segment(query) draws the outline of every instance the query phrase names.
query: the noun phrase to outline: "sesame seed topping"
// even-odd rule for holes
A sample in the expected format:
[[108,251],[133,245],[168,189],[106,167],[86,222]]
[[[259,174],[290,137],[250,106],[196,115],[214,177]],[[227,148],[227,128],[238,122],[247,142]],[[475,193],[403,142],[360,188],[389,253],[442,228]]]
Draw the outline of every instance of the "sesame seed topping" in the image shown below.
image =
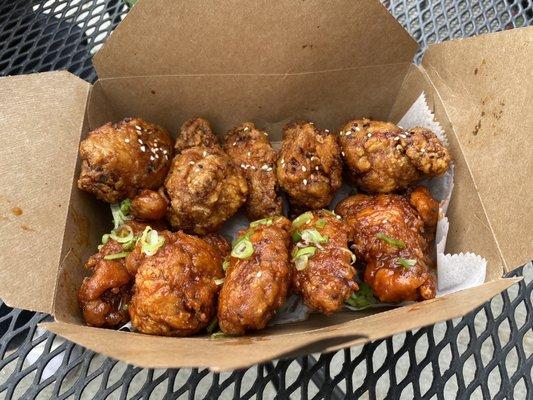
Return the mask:
[[127,137],[124,141],[126,142],[124,143],[129,143],[130,141],[129,137],[128,139]]
[[315,170],[319,171],[319,166],[315,166]]
[[169,159],[168,155],[165,155],[165,159],[168,160]]
[[400,137],[405,139],[406,137],[406,135],[404,134],[400,134]]
[[327,129],[323,130],[327,133],[331,132]]
[[422,152],[420,153],[425,153],[426,151],[425,147],[424,149],[423,147],[420,151]]
[[268,136],[268,133],[264,132],[262,133],[266,136]]
[[153,161],[156,159],[152,156],[150,156],[150,160]]
[[372,137],[372,135],[373,134],[369,133],[367,135],[368,138]]
[[190,161],[189,164],[189,165],[193,165],[196,163],[194,161]]
[[155,154],[155,158],[158,159],[159,157],[159,155],[157,154]]
[[345,152],[343,152],[345,151],[341,152],[341,155],[344,157],[345,156]]
[[340,131],[339,135],[342,136],[344,135],[344,132],[342,131]]
[[388,223],[388,221],[389,220],[385,219],[381,222],[386,223]]
[[399,141],[400,139],[397,135],[395,138],[394,136],[394,141]]
[[167,150],[163,150],[163,154],[167,155],[166,154],[169,152]]
[[251,156],[251,152],[247,152],[247,156],[250,157]]
[[283,159],[281,159],[280,162],[282,165],[285,164],[285,160]]
[[268,170],[269,166],[266,164],[265,164],[260,168],[263,170]]
[[140,145],[140,150],[143,152],[145,152],[146,148],[143,144],[141,147]]
[[305,172],[307,171],[305,170],[307,170],[305,166],[302,166],[302,171]]
[[203,157],[206,157],[207,156],[207,152],[205,151],[203,151]]
[[266,170],[269,172],[273,170],[273,169],[274,168],[270,167]]
[[140,139],[138,139],[138,143],[142,145],[143,143],[144,142]]
[[353,132],[350,131],[346,132],[346,136],[350,136],[352,133]]
[[138,131],[142,131],[142,128],[140,126],[136,125],[135,124],[135,129]]
[[233,146],[236,146],[237,143],[235,142],[233,142]]
[[404,148],[400,145],[397,145],[396,148],[396,149],[400,151]]
[[249,129],[249,127],[244,127],[244,131],[248,131]]
[[260,271],[259,272],[258,271],[256,275],[259,279],[262,275],[262,272]]
[[360,129],[357,125],[355,128],[356,131],[360,131],[361,129],[361,127]]
[[252,170],[256,170],[256,167],[252,165],[253,166],[250,166]]
[[307,179],[304,179],[303,182],[304,185],[307,185],[308,182]]

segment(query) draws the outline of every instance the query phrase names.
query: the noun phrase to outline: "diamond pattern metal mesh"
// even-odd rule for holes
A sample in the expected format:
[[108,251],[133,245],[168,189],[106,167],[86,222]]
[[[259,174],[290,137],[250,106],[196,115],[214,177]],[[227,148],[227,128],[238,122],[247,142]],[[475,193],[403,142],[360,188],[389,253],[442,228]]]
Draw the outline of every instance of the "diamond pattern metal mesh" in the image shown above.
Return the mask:
[[[532,399],[533,395],[532,371],[533,363],[533,309],[532,305],[533,267],[530,263],[511,274],[525,277],[523,281],[465,317],[331,354],[317,355],[278,361],[231,373],[214,374],[206,370],[149,370],[133,367],[94,353],[37,328],[38,323],[51,318],[47,315],[9,308],[0,301],[0,398],[99,398],[143,399],[206,398],[248,399],[253,398],[351,399],[358,398],[437,398]],[[0,75],[7,75],[66,69],[89,81],[97,79],[90,59],[129,9],[120,0],[66,0],[54,1],[0,0]],[[517,1],[381,0],[384,4],[420,43],[422,49],[430,43],[488,32],[530,25],[533,20],[532,0]]]

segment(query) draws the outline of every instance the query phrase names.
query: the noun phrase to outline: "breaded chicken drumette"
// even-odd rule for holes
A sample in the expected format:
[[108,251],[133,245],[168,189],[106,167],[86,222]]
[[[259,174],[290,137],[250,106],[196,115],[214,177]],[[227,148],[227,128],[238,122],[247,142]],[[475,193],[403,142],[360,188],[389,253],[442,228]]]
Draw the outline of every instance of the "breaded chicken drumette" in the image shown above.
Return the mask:
[[234,164],[226,153],[218,147],[193,147],[185,150],[174,158],[169,174],[166,179],[165,184],[166,191],[171,203],[168,215],[170,224],[176,229],[180,229],[190,233],[203,234],[215,231],[241,207],[246,200],[248,190],[246,181],[239,167]]
[[451,162],[451,157],[448,151],[432,131],[422,128],[414,128],[406,131],[392,123],[364,119],[350,121],[344,125],[339,134],[339,142],[341,146],[344,160],[348,168],[348,174],[360,190],[370,193],[389,193],[394,191],[406,189],[425,177],[442,175],[448,168]]
[[[91,275],[84,279],[78,293],[78,300],[86,323],[91,326],[115,328],[128,322],[129,316],[127,309],[131,296],[131,289],[133,282],[133,277],[128,271],[125,265],[126,256],[124,245],[107,236],[106,243],[102,245],[98,252],[87,260],[85,267],[91,271]],[[140,236],[147,225],[133,220],[126,223],[134,236]],[[122,226],[116,230],[118,235],[124,235],[128,233],[126,227]]]
[[438,213],[438,205],[426,189],[418,188],[410,195],[411,200],[405,196],[393,194],[383,194],[372,196],[360,194],[346,198],[337,205],[336,212],[344,218],[352,230],[353,249],[358,260],[364,264],[364,280],[371,288],[374,294],[383,302],[395,303],[405,301],[419,301],[434,298],[436,294],[436,282],[433,270],[433,264],[429,255],[429,241],[425,234],[426,229],[433,229],[436,222],[435,213]]
[[240,166],[247,180],[249,191],[248,199],[245,205],[245,211],[249,220],[255,220],[271,216],[282,214],[282,204],[275,171],[276,153],[273,149],[268,139],[267,133],[256,128],[253,123],[245,122],[227,133],[225,139],[225,149],[236,165]]
[[219,144],[217,137],[213,132],[208,121],[199,117],[193,118],[186,121],[181,127],[176,140],[174,148],[176,155],[187,149],[193,147],[209,147],[218,146]]
[[160,220],[165,217],[169,203],[169,202],[162,190],[156,191],[145,189],[132,199],[131,206],[131,213],[137,220],[152,221]]
[[327,206],[332,199],[334,192],[342,185],[342,165],[339,146],[336,137],[327,130],[319,130],[312,122],[296,122],[285,125],[282,144],[277,161],[277,173],[278,181],[283,190],[289,195],[289,200],[295,211],[299,212],[310,209],[319,209]]
[[289,233],[290,223],[286,218],[279,216],[253,222],[248,230],[241,232],[239,238],[235,241],[227,269],[226,276],[219,298],[218,313],[218,322],[221,329],[225,334],[239,335],[251,330],[259,330],[264,328],[277,311],[285,302],[290,285],[291,273],[289,262]]
[[78,181],[78,187],[82,190],[92,193],[99,199],[111,203],[115,203],[122,199],[134,197],[140,189],[157,189],[162,185],[169,168],[172,149],[172,138],[166,129],[138,118],[127,118],[117,123],[108,123],[90,132],[87,138],[80,143],[81,172]]
[[180,232],[175,233],[161,232],[161,236],[165,237],[165,241],[155,254],[143,257],[137,270],[129,312],[133,328],[142,333],[169,336],[187,336],[198,332],[207,326],[216,314],[217,295],[224,272],[222,268],[222,257],[217,249],[200,238]]
[[293,221],[291,232],[293,242],[292,257],[292,263],[295,267],[292,280],[294,291],[300,294],[308,307],[328,315],[342,308],[343,304],[358,288],[355,278],[355,269],[351,264],[355,261],[355,257],[348,247],[349,226],[330,211],[325,210],[313,211],[309,211],[301,215]]

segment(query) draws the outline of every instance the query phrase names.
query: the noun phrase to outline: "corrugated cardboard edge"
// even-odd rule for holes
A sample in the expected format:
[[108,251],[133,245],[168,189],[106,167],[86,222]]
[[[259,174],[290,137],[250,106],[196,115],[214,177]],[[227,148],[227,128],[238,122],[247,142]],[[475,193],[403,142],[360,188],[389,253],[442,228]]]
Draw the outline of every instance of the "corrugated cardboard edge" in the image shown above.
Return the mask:
[[53,309],[53,301],[58,269],[64,256],[61,252],[63,237],[69,206],[69,199],[73,181],[73,172],[78,156],[78,145],[83,123],[90,84],[65,71],[59,71],[0,78],[0,90],[2,94],[0,101],[0,132],[3,148],[0,165],[2,172],[0,179],[0,229],[2,233],[0,244],[0,297],[9,306],[35,311],[51,313]]
[[[379,339],[402,332],[430,325],[440,321],[462,316],[484,303],[523,278],[499,279],[474,288],[424,302],[402,307],[328,327],[299,333],[270,336],[215,339],[197,338],[181,338],[151,337],[147,335],[92,328],[59,322],[44,323],[40,326],[70,340],[110,357],[145,368],[207,367],[217,372],[243,368],[273,359],[288,357],[294,357],[312,352],[329,352]],[[115,346],[116,341],[121,341],[121,346]],[[276,347],[272,346],[274,338]]]
[[489,227],[492,231],[507,273],[533,258],[533,212],[533,198],[531,194],[533,190],[533,161],[531,157],[533,118],[530,107],[533,102],[533,81],[530,74],[533,69],[533,26],[484,35],[473,38],[430,45],[424,56],[422,66],[437,90],[452,123],[487,218]]

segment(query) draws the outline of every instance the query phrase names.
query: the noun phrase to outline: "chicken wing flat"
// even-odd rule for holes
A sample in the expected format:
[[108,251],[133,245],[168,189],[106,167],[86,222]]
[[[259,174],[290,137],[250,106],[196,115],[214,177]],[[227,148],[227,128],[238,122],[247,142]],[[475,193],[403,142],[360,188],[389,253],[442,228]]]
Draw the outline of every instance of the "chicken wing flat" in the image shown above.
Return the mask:
[[348,239],[349,229],[345,222],[341,220],[330,211],[324,210],[303,213],[292,222],[291,234],[294,244],[292,252],[292,262],[295,267],[292,280],[294,292],[299,293],[308,307],[328,315],[342,308],[343,304],[358,288],[355,278],[355,268],[350,264],[356,260],[348,247]]
[[220,147],[191,147],[175,157],[165,183],[165,188],[171,203],[168,215],[169,221],[174,228],[197,234],[204,234],[215,231],[240,208],[246,200],[248,189],[246,181],[239,167],[234,164],[226,153]]
[[312,122],[295,122],[285,125],[282,145],[277,162],[277,173],[278,181],[283,190],[288,194],[291,205],[299,212],[310,209],[319,209],[327,206],[332,199],[334,192],[342,185],[342,165],[339,146],[336,137],[327,130],[319,130]]
[[248,199],[245,205],[245,211],[250,221],[282,214],[282,203],[276,176],[276,153],[268,140],[267,133],[256,128],[253,123],[246,122],[227,133],[225,139],[225,149],[236,165],[240,166],[247,181],[249,189]]
[[[344,218],[352,230],[353,248],[358,259],[365,264],[364,280],[371,288],[376,296],[383,302],[395,303],[405,301],[419,301],[434,298],[436,293],[436,285],[432,262],[429,256],[429,243],[425,233],[426,228],[437,220],[423,220],[416,209],[410,204],[410,200],[404,196],[393,194],[383,194],[372,196],[360,194],[344,199],[336,208],[336,212]],[[430,205],[435,203],[427,191],[421,189],[414,192],[419,197],[416,203]],[[422,203],[421,197],[425,195],[429,197]]]
[[250,224],[249,229],[241,233],[234,243],[225,280],[219,297],[218,314],[218,321],[221,329],[225,334],[239,335],[251,330],[259,330],[264,328],[277,311],[285,302],[290,285],[291,271],[289,264],[289,233],[290,223],[285,217],[273,217]]
[[155,254],[143,257],[136,274],[132,297],[129,309],[132,325],[139,332],[153,335],[174,336],[187,336],[198,332],[207,326],[216,314],[217,294],[220,288],[218,280],[223,277],[222,258],[218,250],[200,238],[180,232],[174,233],[167,232],[161,235],[166,238],[164,243]]
[[219,146],[218,137],[214,134],[208,121],[202,118],[197,117],[187,120],[181,127],[174,147],[176,155],[187,149],[193,147],[210,147]]
[[348,174],[359,189],[369,193],[386,193],[406,189],[425,177],[442,175],[448,168],[451,162],[451,158],[448,151],[432,131],[422,128],[416,128],[405,130],[389,122],[374,121],[367,119],[350,121],[342,128],[339,137],[343,157],[348,169]]
[[117,123],[108,123],[90,132],[87,138],[80,143],[81,172],[78,181],[78,187],[82,190],[92,193],[99,199],[111,203],[115,203],[124,198],[133,198],[139,189],[157,189],[162,185],[169,168],[172,149],[172,138],[166,129],[138,118],[127,118]]

